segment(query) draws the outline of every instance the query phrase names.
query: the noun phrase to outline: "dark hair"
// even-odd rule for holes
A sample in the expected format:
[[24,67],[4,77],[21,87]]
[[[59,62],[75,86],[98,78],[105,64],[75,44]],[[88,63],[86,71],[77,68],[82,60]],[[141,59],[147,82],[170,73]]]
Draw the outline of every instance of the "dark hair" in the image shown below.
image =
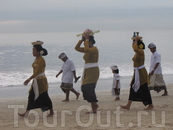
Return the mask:
[[95,36],[89,36],[89,41],[93,42],[91,43],[94,44],[96,43],[94,37]]
[[144,41],[138,40],[137,45],[139,46],[141,43],[143,46],[144,47],[140,49],[145,49],[145,44],[142,42]]
[[40,55],[44,56],[48,55],[48,54],[47,50],[40,45],[35,45],[32,47],[36,47],[35,48],[38,52],[43,51],[43,54]]
[[[91,43],[93,44],[97,43],[96,42],[94,38],[94,36],[89,36],[89,41],[93,42]],[[84,36],[83,35],[84,42],[86,40]]]
[[112,71],[116,72],[115,73],[119,74],[119,69],[117,69]]

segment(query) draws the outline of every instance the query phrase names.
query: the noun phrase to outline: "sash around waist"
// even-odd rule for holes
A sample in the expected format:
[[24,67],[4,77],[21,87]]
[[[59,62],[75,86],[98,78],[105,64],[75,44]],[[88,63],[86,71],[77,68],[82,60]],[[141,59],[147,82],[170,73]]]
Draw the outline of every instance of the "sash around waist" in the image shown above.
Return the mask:
[[84,69],[96,67],[98,67],[98,63],[87,63],[84,65]]
[[46,78],[45,74],[44,76],[40,76],[35,79],[41,79]]
[[143,65],[139,67],[134,67],[134,70],[138,70],[146,67],[144,66],[146,65]]
[[143,64],[142,66],[138,67],[134,67],[135,75],[135,80],[133,85],[132,86],[132,87],[136,93],[140,87],[140,80],[139,69],[141,69],[145,67]]

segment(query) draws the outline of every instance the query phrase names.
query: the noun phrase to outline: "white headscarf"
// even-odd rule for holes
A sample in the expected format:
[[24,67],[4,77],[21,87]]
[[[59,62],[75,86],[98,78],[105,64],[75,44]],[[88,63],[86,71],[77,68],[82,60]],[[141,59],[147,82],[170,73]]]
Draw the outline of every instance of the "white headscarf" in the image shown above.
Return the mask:
[[112,70],[117,70],[119,68],[115,65],[114,65],[112,66],[111,67]]
[[154,43],[150,43],[148,46],[148,48],[156,48],[156,45]]
[[68,56],[64,53],[62,53],[59,55],[59,59],[63,59],[64,58]]

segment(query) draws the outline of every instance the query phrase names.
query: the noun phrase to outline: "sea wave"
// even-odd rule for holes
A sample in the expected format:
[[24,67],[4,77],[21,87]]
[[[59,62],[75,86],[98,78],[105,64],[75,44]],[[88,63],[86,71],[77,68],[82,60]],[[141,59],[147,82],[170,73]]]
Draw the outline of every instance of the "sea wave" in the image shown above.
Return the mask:
[[[31,76],[31,72],[33,71],[29,70],[24,72],[22,71],[18,71],[0,72],[0,87],[11,87],[19,85],[21,86],[25,80]],[[57,78],[55,77],[58,72],[57,70],[48,69],[45,73],[49,83],[54,83],[61,82],[61,75]],[[113,75],[111,70],[110,67],[100,67],[100,75],[99,79],[112,79],[112,77]],[[131,66],[124,66],[119,67],[119,73],[121,77],[128,77],[133,75],[133,70]],[[163,71],[163,75],[166,75],[173,74],[173,69],[168,66],[169,67],[164,67]],[[83,68],[77,68],[76,71],[77,76],[82,76]],[[149,69],[147,68],[146,68],[147,70]]]

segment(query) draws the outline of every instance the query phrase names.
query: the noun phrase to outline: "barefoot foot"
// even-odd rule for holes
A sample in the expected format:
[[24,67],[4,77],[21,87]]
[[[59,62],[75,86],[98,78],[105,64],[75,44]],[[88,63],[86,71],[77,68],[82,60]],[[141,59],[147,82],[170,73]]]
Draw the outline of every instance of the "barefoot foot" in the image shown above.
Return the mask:
[[84,113],[86,114],[96,114],[98,112],[91,111],[89,112]]
[[154,106],[153,105],[149,105],[146,109],[145,107],[144,110],[150,110],[154,108]]
[[18,113],[18,114],[20,117],[24,117],[27,118],[28,117],[28,113],[30,112],[26,112],[22,114]]
[[47,117],[51,117],[55,114],[53,113],[51,113],[47,115]]
[[163,96],[168,96],[168,93],[164,93],[164,94],[161,95]]
[[69,102],[69,100],[62,100],[62,102]]
[[21,114],[19,113],[17,114],[21,117],[25,117],[25,113]]
[[120,100],[120,98],[116,98],[115,101]]
[[96,113],[99,106],[100,105],[96,104],[92,106],[92,111],[90,112],[95,113]]
[[126,106],[122,106],[120,105],[121,108],[128,110],[130,110],[130,107]]

